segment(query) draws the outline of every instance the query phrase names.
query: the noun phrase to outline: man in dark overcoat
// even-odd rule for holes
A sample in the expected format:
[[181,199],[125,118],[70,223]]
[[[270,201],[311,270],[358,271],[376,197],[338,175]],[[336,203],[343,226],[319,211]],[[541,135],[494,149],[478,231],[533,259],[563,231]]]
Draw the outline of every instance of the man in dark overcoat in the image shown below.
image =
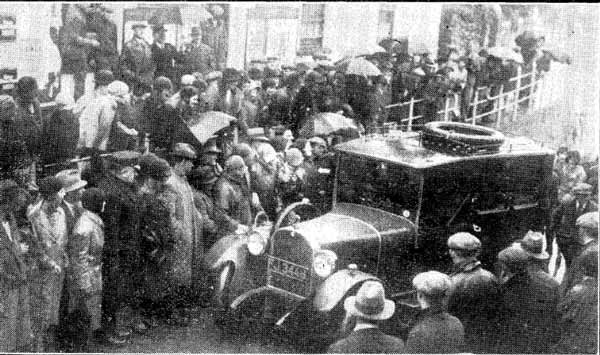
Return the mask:
[[213,49],[201,41],[201,29],[198,27],[193,27],[191,33],[192,41],[186,45],[186,47],[183,53],[184,61],[184,68],[186,73],[190,73],[199,72],[205,75],[212,71],[217,70],[217,65],[215,55]]
[[132,39],[126,42],[123,48],[120,60],[120,69],[123,80],[132,89],[135,96],[142,96],[143,94],[151,92],[151,88],[154,78],[155,64],[152,58],[152,53],[151,46],[143,37],[146,24],[136,23],[131,26],[135,34]]
[[499,313],[498,340],[495,352],[500,353],[547,353],[553,340],[557,338],[557,326],[558,319],[556,310],[559,300],[559,283],[549,275],[539,268],[530,268],[531,258],[529,254],[518,245],[513,245],[501,251],[498,255],[498,259],[501,269],[501,281],[502,307]]
[[177,65],[181,60],[180,55],[172,44],[165,42],[166,28],[162,25],[157,25],[153,27],[154,44],[152,44],[152,57],[156,66],[156,69],[154,75],[157,78],[162,76],[170,79],[172,83],[176,83],[178,80]]
[[496,277],[490,272],[484,269],[477,259],[482,247],[479,239],[469,233],[461,232],[452,235],[447,242],[448,249],[454,265],[451,275],[452,285],[449,293],[448,312],[459,318],[465,329],[465,340],[469,351],[480,352],[492,352],[492,341],[497,320],[496,318],[500,296]]
[[137,162],[140,153],[125,151],[114,153],[107,158],[108,174],[98,183],[97,187],[105,192],[106,198],[105,211],[101,216],[105,226],[105,242],[103,250],[103,301],[102,308],[103,312],[102,325],[109,342],[122,343],[124,337],[129,335],[130,331],[118,328],[117,316],[120,310],[128,305],[136,308],[136,292],[139,288],[139,272],[138,268],[139,260],[139,204],[135,181],[135,172],[133,167]]
[[563,295],[567,292],[584,277],[584,262],[590,253],[598,253],[598,211],[594,212],[588,212],[579,217],[576,222],[576,226],[578,229],[578,233],[574,242],[576,243],[574,249],[574,261],[568,269],[561,286]]
[[118,67],[119,54],[117,48],[118,34],[116,24],[110,19],[109,15],[113,11],[98,3],[93,3],[89,8],[87,12],[87,28],[88,32],[95,33],[100,46],[96,47],[92,47],[88,62],[92,65],[92,69],[96,72],[103,70],[109,70],[116,74]]
[[576,248],[575,240],[577,236],[576,220],[583,214],[590,212],[598,211],[598,207],[596,203],[591,200],[591,196],[592,186],[585,183],[579,183],[573,189],[575,199],[562,204],[554,211],[550,228],[550,230],[555,236],[560,250],[563,255],[568,267],[574,258],[574,248]]

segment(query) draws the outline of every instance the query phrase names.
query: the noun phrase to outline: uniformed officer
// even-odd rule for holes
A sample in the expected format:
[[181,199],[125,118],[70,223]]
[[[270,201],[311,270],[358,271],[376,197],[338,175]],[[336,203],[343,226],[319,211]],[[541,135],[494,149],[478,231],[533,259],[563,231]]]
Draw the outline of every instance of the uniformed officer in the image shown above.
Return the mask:
[[313,168],[309,171],[307,179],[307,187],[306,196],[313,204],[323,211],[327,211],[330,205],[330,197],[333,187],[333,180],[335,173],[335,167],[334,156],[327,149],[327,144],[324,139],[318,137],[314,137],[309,140],[312,149],[313,159]]
[[154,78],[155,64],[152,57],[152,49],[150,44],[143,37],[146,25],[142,23],[134,23],[132,27],[134,34],[132,39],[125,43],[120,61],[120,67],[123,79],[133,90],[134,96],[142,96],[143,94],[151,92],[151,88]]

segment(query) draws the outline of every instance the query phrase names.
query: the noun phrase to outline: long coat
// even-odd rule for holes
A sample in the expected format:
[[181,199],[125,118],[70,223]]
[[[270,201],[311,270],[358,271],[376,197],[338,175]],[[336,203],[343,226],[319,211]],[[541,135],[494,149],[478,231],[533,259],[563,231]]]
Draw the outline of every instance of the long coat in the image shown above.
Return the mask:
[[88,13],[87,20],[87,30],[97,34],[97,39],[100,45],[96,48],[92,48],[89,55],[90,62],[93,64],[93,68],[96,72],[102,70],[109,70],[115,73],[118,69],[119,54],[117,49],[118,35],[117,25],[109,18],[105,12],[101,11],[92,11]]
[[492,340],[497,328],[497,315],[499,304],[501,300],[497,279],[492,273],[482,268],[479,261],[474,260],[455,267],[451,275],[452,287],[449,294],[448,307],[448,312],[461,320],[465,330],[465,339],[470,351],[492,352]]
[[330,353],[349,353],[353,354],[360,353],[392,353],[397,354],[405,353],[405,347],[403,341],[400,339],[386,334],[377,328],[367,328],[354,331],[347,337],[338,341],[330,346],[327,352]]
[[217,66],[215,55],[213,49],[204,43],[198,42],[194,43],[189,43],[183,54],[184,67],[187,73],[199,72],[205,75],[209,72],[216,70]]
[[547,274],[539,269],[534,272],[525,271],[514,276],[504,283],[501,287],[503,302],[500,318],[499,336],[501,340],[497,345],[497,352],[506,353],[544,353],[548,351],[551,343],[556,337],[557,326],[558,322],[556,310],[559,300],[559,284]]
[[77,4],[63,4],[64,9],[62,21],[63,25],[60,29],[58,35],[58,47],[61,58],[61,73],[66,74],[85,73],[88,69],[88,64],[87,59],[89,52],[89,47],[80,41],[78,37],[86,37],[87,23],[86,15],[81,6]]
[[32,335],[31,331],[29,301],[29,290],[27,280],[27,268],[18,244],[21,240],[19,229],[17,227],[14,217],[11,216],[8,223],[11,236],[10,239],[4,228],[0,225],[0,352],[15,352],[20,350],[30,344]]
[[406,342],[407,353],[458,353],[464,351],[464,329],[459,319],[437,308],[428,308],[420,312],[413,321],[410,326]]
[[[36,247],[37,265],[32,274],[30,289],[31,295],[32,325],[35,336],[39,339],[50,326],[58,325],[59,319],[59,307],[64,285],[65,269],[68,264],[67,251],[68,234],[67,215],[61,206],[49,215],[44,208],[44,203],[40,202],[29,210],[28,217],[32,224],[37,243]],[[61,268],[60,272],[53,271],[52,265],[56,265]]]
[[173,171],[167,183],[177,194],[177,201],[172,200],[172,194],[167,194],[161,195],[170,206],[171,218],[171,222],[173,226],[174,240],[173,250],[168,259],[172,269],[172,276],[177,285],[186,286],[190,286],[194,280],[197,280],[200,265],[203,257],[204,245],[202,235],[202,218],[195,206],[193,195],[193,190],[185,178],[178,175]]
[[132,88],[135,95],[140,95],[150,91],[154,80],[155,64],[152,58],[152,53],[151,46],[145,40],[134,38],[125,43],[120,60],[120,66],[121,74],[125,82]]
[[194,190],[194,201],[196,208],[202,217],[202,224],[205,250],[209,249],[212,245],[219,237],[235,231],[237,227],[237,223],[223,211],[218,208],[215,204],[213,198],[209,196],[203,191]]
[[49,119],[44,121],[41,136],[41,141],[45,143],[45,148],[41,153],[42,160],[47,164],[61,162],[71,159],[75,157],[76,150],[79,139],[79,123],[78,119],[73,113],[71,109],[61,108],[53,112]]
[[102,266],[102,254],[104,243],[104,225],[99,216],[92,212],[85,210],[78,219],[72,233],[68,251],[70,263],[69,288],[70,295],[69,308],[71,310],[77,309],[83,305],[91,318],[91,330],[100,329],[101,313],[102,279],[101,264]]
[[152,55],[156,68],[154,75],[155,77],[163,76],[169,78],[174,83],[178,82],[177,64],[181,62],[182,60],[181,56],[173,45],[165,42],[162,48],[157,45],[157,43],[153,43],[151,47]]
[[133,184],[122,180],[112,175],[108,175],[98,182],[97,187],[105,192],[106,198],[105,210],[101,216],[105,226],[105,242],[103,250],[103,263],[102,267],[103,279],[103,308],[108,312],[120,302],[130,301],[135,293],[139,280],[139,258],[140,249],[139,226],[140,212],[139,197]]

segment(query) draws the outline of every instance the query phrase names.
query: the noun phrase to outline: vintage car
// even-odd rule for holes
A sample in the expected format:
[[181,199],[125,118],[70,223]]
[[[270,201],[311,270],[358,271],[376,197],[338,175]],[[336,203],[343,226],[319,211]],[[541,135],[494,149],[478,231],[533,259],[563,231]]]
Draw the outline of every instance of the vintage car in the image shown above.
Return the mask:
[[[439,139],[424,145],[423,133],[392,136],[364,137],[335,146],[337,162],[332,211],[321,215],[310,204],[300,203],[291,206],[281,216],[269,234],[231,237],[238,242],[228,242],[210,251],[213,255],[211,269],[217,274],[216,291],[226,314],[233,319],[248,311],[280,326],[310,333],[296,338],[314,344],[314,337],[331,340],[337,333],[344,318],[343,301],[366,280],[377,279],[383,282],[390,297],[398,299],[411,294],[411,280],[417,273],[429,270],[448,271],[452,261],[447,254],[446,240],[453,232],[468,231],[477,236],[483,243],[482,260],[486,268],[492,268],[497,252],[530,230],[543,231],[549,222],[553,152],[538,145],[529,139],[520,137],[505,137],[494,131],[491,136],[496,144],[494,149],[468,149],[458,152],[455,144],[449,144],[450,149],[442,149]],[[470,126],[457,124],[458,138],[468,137]]]

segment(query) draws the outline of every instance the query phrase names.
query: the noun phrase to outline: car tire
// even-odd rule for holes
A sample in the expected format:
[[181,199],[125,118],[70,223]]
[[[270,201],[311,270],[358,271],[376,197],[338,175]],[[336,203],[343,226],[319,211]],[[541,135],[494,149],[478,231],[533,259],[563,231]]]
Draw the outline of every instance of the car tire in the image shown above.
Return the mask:
[[501,132],[487,127],[455,122],[445,122],[437,121],[428,123],[423,127],[423,134],[439,137],[442,137],[449,141],[454,141],[474,146],[499,146],[504,143],[505,137]]

